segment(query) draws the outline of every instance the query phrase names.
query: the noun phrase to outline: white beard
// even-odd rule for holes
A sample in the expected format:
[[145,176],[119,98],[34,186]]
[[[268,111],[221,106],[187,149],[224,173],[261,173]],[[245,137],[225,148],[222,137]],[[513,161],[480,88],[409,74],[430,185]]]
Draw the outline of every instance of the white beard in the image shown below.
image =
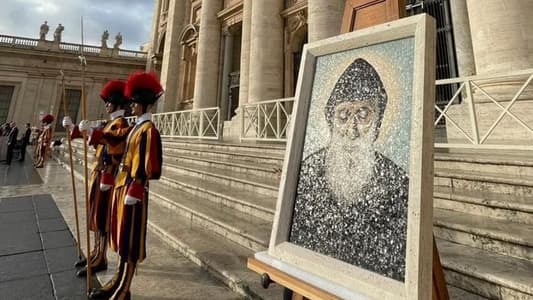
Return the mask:
[[329,147],[327,151],[325,161],[326,163],[325,174],[327,181],[340,204],[348,205],[354,203],[358,198],[362,190],[367,184],[372,176],[375,163],[375,158],[372,133],[354,140],[348,139],[333,132],[331,138]]

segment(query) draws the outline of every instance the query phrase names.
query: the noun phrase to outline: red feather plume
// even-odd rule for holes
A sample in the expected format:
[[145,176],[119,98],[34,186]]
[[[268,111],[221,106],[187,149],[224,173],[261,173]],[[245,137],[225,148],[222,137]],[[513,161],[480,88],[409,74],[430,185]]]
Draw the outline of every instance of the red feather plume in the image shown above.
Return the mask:
[[131,98],[134,91],[138,89],[147,89],[151,91],[156,95],[160,95],[163,91],[163,89],[156,74],[153,72],[146,73],[148,72],[137,71],[130,75],[127,80],[125,89],[124,94],[126,98]]
[[109,80],[104,86],[101,91],[100,96],[101,98],[105,100],[105,99],[109,98],[112,93],[116,93],[118,92],[122,94],[124,91],[126,84],[124,81],[120,80]]
[[42,119],[42,122],[48,123],[52,123],[54,120],[54,116],[50,114],[47,114],[49,115],[45,115]]

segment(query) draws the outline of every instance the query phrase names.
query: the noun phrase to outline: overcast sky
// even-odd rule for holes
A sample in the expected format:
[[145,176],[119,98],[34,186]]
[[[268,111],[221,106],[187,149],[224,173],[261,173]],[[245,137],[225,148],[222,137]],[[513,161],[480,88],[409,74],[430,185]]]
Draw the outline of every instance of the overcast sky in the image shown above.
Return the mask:
[[120,32],[124,39],[121,48],[126,49],[138,50],[140,46],[150,40],[150,31],[153,13],[153,0],[0,0],[0,34],[38,38],[40,25],[46,20],[50,28],[47,36],[47,40],[52,40],[54,30],[60,22],[65,27],[62,37],[63,42],[81,43],[80,15],[84,20],[84,36],[85,44],[99,45],[103,31],[107,29],[109,33],[108,46],[113,47],[115,35]]

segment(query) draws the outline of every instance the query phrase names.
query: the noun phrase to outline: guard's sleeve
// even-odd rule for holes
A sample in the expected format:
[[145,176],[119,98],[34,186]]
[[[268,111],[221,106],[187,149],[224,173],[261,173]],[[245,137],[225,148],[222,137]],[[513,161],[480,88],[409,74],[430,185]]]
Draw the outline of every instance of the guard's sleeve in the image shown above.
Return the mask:
[[140,135],[138,151],[134,154],[132,164],[131,177],[144,181],[152,179],[159,179],[161,175],[162,163],[162,144],[160,135],[158,131],[155,127],[149,128]]
[[124,141],[132,127],[130,126],[125,118],[120,118],[112,122],[114,123],[108,128],[104,128],[102,136],[98,143],[104,144],[108,144],[114,146]]

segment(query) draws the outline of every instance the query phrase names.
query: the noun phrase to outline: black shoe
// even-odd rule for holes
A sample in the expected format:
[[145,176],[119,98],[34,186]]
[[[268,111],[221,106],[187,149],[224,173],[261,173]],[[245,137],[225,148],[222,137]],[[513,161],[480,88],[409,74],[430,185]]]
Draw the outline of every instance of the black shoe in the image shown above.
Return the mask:
[[[91,270],[94,274],[95,273],[100,271],[107,270],[107,263],[103,263],[91,268]],[[86,277],[87,273],[87,269],[88,268],[84,267],[83,268],[77,271],[76,276],[81,277]]]
[[97,289],[92,289],[88,296],[88,299],[110,299],[108,298],[112,296],[112,292],[114,291],[107,291],[99,288]]
[[82,267],[86,265],[86,259],[82,257],[83,258],[81,258],[77,261],[76,261],[74,266],[77,267]]

